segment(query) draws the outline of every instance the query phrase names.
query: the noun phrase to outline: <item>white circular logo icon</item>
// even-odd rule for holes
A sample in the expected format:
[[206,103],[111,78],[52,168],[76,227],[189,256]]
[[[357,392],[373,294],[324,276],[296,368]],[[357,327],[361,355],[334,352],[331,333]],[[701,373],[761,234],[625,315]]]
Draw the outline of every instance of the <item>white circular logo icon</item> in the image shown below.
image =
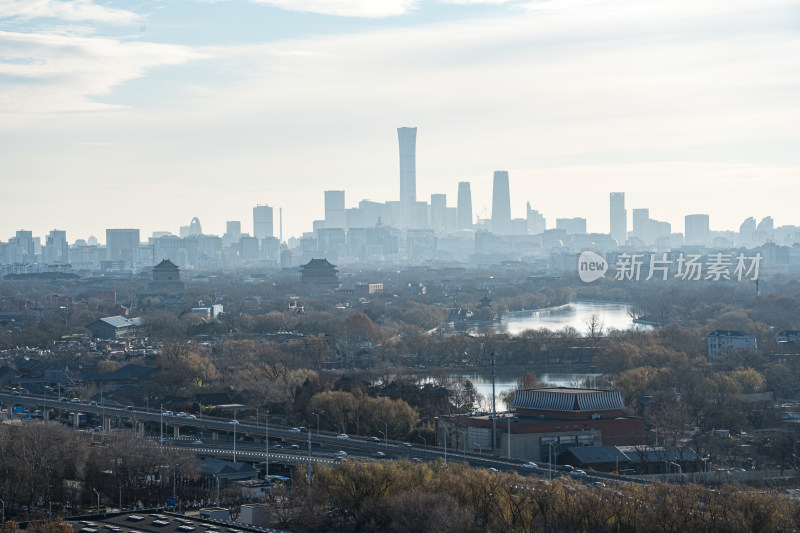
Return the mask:
[[608,264],[605,258],[592,251],[585,251],[580,254],[578,261],[578,271],[579,277],[582,281],[587,283],[592,282],[604,276],[608,269]]

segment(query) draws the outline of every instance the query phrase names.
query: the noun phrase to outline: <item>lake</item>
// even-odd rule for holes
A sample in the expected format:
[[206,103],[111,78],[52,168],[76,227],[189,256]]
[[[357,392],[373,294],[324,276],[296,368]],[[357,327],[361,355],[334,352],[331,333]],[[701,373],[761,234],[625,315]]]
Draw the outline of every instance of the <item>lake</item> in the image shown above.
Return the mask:
[[[566,387],[579,386],[587,377],[597,377],[602,374],[596,373],[560,373],[544,372],[540,374],[533,368],[523,370],[519,368],[497,368],[495,378],[495,390],[497,397],[497,410],[502,411],[507,408],[500,398],[503,392],[515,389],[517,385],[517,380],[522,376],[521,372],[534,372],[540,382],[557,387]],[[492,393],[492,381],[490,369],[479,372],[454,372],[449,375],[461,381],[468,379],[472,382],[476,389],[489,403],[486,407],[490,408],[490,401]],[[424,383],[433,379],[431,378],[422,378],[419,383]]]
[[[652,326],[636,324],[629,314],[630,305],[624,303],[585,301],[574,301],[564,306],[530,311],[520,311],[508,313],[498,322],[493,323],[490,327],[496,331],[516,335],[528,329],[538,329],[543,328],[555,331],[568,327],[574,328],[582,334],[589,334],[588,322],[594,314],[599,317],[603,332],[613,329],[622,330],[634,329],[643,330],[651,330]],[[582,383],[587,377],[596,377],[600,375],[596,373],[538,373],[533,369],[539,381],[554,386],[567,387]],[[498,396],[497,405],[498,411],[504,410],[505,406],[499,398],[501,392],[514,389],[522,371],[518,368],[510,369],[498,368],[496,372],[495,389]],[[483,370],[479,372],[456,372],[451,375],[460,380],[469,379],[484,398],[491,399],[492,383],[490,370]]]
[[519,311],[508,313],[491,326],[495,331],[512,334],[518,334],[525,330],[544,328],[552,330],[559,330],[569,326],[586,335],[589,331],[588,323],[593,315],[598,315],[604,331],[611,329],[624,330],[631,329],[650,330],[651,326],[635,324],[629,313],[630,305],[622,303],[617,303],[586,301],[574,301],[564,306],[528,311]]

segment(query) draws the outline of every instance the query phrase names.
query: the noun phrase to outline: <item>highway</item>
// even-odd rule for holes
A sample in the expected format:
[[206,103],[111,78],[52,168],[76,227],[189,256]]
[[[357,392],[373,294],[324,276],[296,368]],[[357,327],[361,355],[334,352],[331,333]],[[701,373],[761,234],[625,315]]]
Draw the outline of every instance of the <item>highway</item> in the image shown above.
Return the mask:
[[[265,425],[240,420],[235,425],[231,423],[231,419],[205,416],[194,419],[174,415],[164,416],[159,410],[121,407],[114,405],[66,401],[54,397],[23,395],[16,395],[6,391],[0,391],[0,403],[9,408],[14,405],[27,407],[29,411],[50,409],[98,415],[107,419],[123,419],[132,421],[135,428],[137,423],[148,422],[154,424],[163,423],[166,428],[194,427],[212,435],[211,441],[204,440],[202,444],[193,444],[197,439],[195,435],[182,438],[169,438],[167,429],[163,433],[165,437],[164,446],[189,450],[198,455],[232,459],[234,455],[234,441],[231,436],[235,430],[237,439],[244,437],[247,441],[236,441],[235,448],[236,459],[251,462],[263,462],[267,451],[264,443],[267,432]],[[371,459],[376,452],[382,452],[387,456],[381,460],[411,459],[416,457],[421,461],[445,460],[468,463],[471,467],[494,468],[500,471],[516,471],[525,475],[549,476],[549,471],[546,464],[538,468],[525,468],[521,460],[499,458],[495,456],[467,453],[457,450],[389,440],[377,442],[364,437],[338,438],[335,433],[323,432],[297,432],[286,426],[270,424],[268,429],[270,442],[269,460],[289,464],[306,463],[310,460],[316,463],[334,463],[336,451],[343,450],[350,456]],[[619,476],[592,472],[586,481],[627,481]],[[277,441],[286,446],[310,441],[311,453],[304,449],[277,449],[273,447]],[[152,437],[158,439],[160,432],[154,432]],[[553,475],[558,475],[554,466]]]

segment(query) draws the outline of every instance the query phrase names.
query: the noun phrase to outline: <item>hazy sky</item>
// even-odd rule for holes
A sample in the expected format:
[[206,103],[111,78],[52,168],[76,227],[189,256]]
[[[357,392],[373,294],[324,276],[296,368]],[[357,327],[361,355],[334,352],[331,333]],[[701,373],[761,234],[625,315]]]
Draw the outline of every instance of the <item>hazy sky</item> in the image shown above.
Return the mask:
[[21,228],[44,236],[51,228],[66,229],[69,242],[94,234],[104,241],[106,227],[139,227],[145,240],[154,230],[173,231],[198,216],[206,233],[223,234],[226,220],[241,220],[243,231],[252,232],[252,207],[257,203],[275,206],[284,208],[284,238],[311,230],[311,220],[323,217],[323,190],[345,188],[347,208],[362,200],[397,200],[399,195],[397,126],[417,126],[417,197],[428,201],[431,193],[447,193],[449,206],[455,206],[458,181],[471,181],[476,216],[490,216],[492,172],[501,169],[510,172],[512,216],[521,217],[527,200],[555,226],[555,217],[586,216],[589,231],[608,232],[608,192],[625,191],[627,208],[650,207],[651,217],[673,223],[673,231],[682,231],[685,213],[710,213],[712,230],[737,229],[744,217],[774,215],[776,225],[800,223],[800,1],[778,0],[251,0],[0,0],[0,241]]

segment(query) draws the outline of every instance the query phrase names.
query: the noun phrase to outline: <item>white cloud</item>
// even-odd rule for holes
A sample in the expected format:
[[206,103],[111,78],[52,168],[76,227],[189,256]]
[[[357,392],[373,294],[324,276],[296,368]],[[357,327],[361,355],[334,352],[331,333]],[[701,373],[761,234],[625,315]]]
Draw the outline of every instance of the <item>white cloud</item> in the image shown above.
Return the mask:
[[0,113],[36,113],[102,110],[113,106],[91,102],[91,97],[108,94],[115,86],[144,75],[147,70],[158,66],[179,64],[204,57],[186,46],[139,42],[126,43],[111,38],[87,37],[68,35],[0,32],[0,48],[3,52],[0,62],[0,76],[5,78],[0,97]]
[[250,0],[254,2],[266,4],[289,11],[307,12],[321,14],[347,17],[380,18],[405,14],[418,5],[418,0]]
[[27,20],[42,18],[54,18],[72,22],[90,21],[113,24],[124,24],[135,23],[140,20],[139,15],[127,10],[112,8],[96,4],[89,0],[73,0],[69,1],[55,0],[0,0],[0,18],[16,18]]

